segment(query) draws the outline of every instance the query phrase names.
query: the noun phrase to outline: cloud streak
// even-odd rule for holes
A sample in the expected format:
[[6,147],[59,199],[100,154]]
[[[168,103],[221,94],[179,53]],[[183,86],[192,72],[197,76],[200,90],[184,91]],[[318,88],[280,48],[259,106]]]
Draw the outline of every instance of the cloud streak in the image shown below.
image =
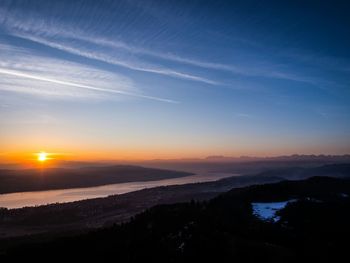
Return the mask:
[[306,77],[299,74],[288,72],[288,70],[281,70],[279,65],[260,63],[252,63],[252,61],[246,63],[228,64],[213,62],[180,56],[173,53],[166,53],[151,49],[140,47],[115,39],[103,37],[94,30],[85,30],[80,26],[74,26],[67,24],[56,18],[47,18],[39,16],[32,12],[28,16],[18,11],[12,13],[0,8],[0,14],[3,18],[0,22],[5,28],[10,35],[30,41],[77,56],[125,68],[136,71],[149,73],[212,85],[230,85],[192,73],[191,70],[181,71],[159,65],[149,61],[151,57],[168,63],[188,65],[196,69],[214,70],[232,74],[234,76],[255,77],[259,77],[300,82],[318,86],[323,81],[310,77]]
[[[104,46],[115,48],[119,48],[130,53],[139,53],[157,56],[154,52],[136,48],[120,41],[113,41],[113,45],[109,40],[88,35],[77,27],[73,28],[66,24],[50,19],[48,20],[32,14],[28,15],[18,12],[10,12],[0,7],[0,23],[8,34],[28,40],[75,55],[99,61],[137,71],[144,72],[166,76],[174,78],[198,82],[213,85],[221,85],[218,81],[209,79],[186,72],[177,71],[170,68],[133,58],[132,60],[119,57],[112,56],[110,52],[105,52],[100,48]],[[85,46],[76,44],[77,40],[96,45],[92,48]],[[112,53],[116,53],[120,54],[120,50],[112,50]]]
[[[47,23],[42,19],[24,19],[19,16],[14,16],[6,13],[7,17],[5,24],[10,34],[19,37],[76,55],[127,68],[133,70],[157,74],[214,85],[220,85],[220,82],[185,72],[181,72],[152,64],[141,60],[132,61],[121,58],[112,57],[110,53],[121,53],[121,51],[127,54],[146,55],[169,62],[184,64],[205,69],[212,70],[222,71],[238,75],[250,77],[262,77],[276,79],[282,79],[310,83],[310,79],[280,70],[273,65],[263,67],[261,64],[257,67],[253,65],[243,65],[239,63],[235,65],[204,61],[196,59],[180,56],[173,53],[166,53],[139,47],[130,44],[116,39],[110,39],[94,34],[88,34],[78,28],[73,28],[60,22],[54,20]],[[95,45],[93,49],[83,45],[77,45],[77,41]],[[110,52],[102,52],[105,47],[113,49]]]
[[78,47],[71,44],[63,43],[60,41],[55,41],[49,40],[43,37],[33,36],[29,34],[23,33],[17,33],[13,32],[12,34],[15,36],[38,43],[57,49],[76,55],[84,57],[90,59],[101,61],[110,64],[127,68],[132,70],[151,73],[192,81],[200,82],[212,85],[220,85],[220,83],[212,80],[194,75],[173,70],[162,67],[151,65],[147,63],[136,61],[138,62],[126,61],[128,60],[113,57],[109,54],[106,54],[102,52],[98,52],[82,47]]
[[[112,48],[112,53],[120,53],[121,50],[131,54],[136,54],[150,56],[170,62],[179,63],[210,70],[222,71],[242,76],[251,77],[262,77],[266,78],[288,80],[313,84],[319,81],[314,79],[294,74],[286,71],[280,70],[274,65],[266,65],[257,67],[253,65],[248,65],[244,66],[240,64],[235,65],[231,65],[198,60],[190,58],[182,57],[172,53],[164,53],[137,47],[128,44],[120,41],[107,39],[99,37],[87,36],[83,33],[64,32],[57,29],[52,32],[58,31],[61,38],[57,39],[57,34],[50,33],[50,30],[41,28],[41,31],[35,33],[28,31],[19,31],[15,28],[11,33],[12,35],[76,55],[104,62],[110,64],[127,68],[133,70],[163,75],[175,78],[200,82],[212,85],[223,85],[220,82],[191,74],[177,71],[147,63],[139,60],[133,61],[113,57],[109,54],[99,51],[94,51],[103,47]],[[77,40],[96,45],[95,50],[89,49],[83,46],[78,46],[73,43]]]
[[42,81],[61,85],[80,88],[85,89],[102,92],[119,94],[131,96],[148,99],[154,100],[171,103],[177,103],[176,101],[167,99],[139,94],[124,91],[101,88],[81,84],[58,80],[59,79],[53,79],[35,75],[25,73],[21,72],[3,69],[0,68],[0,74],[3,74],[18,77],[26,78],[34,80]]
[[[26,93],[47,95],[59,97],[89,97],[87,98],[99,97],[104,94],[111,94],[129,96],[170,103],[178,103],[173,100],[144,94],[140,93],[129,78],[119,75],[75,63],[34,55],[28,50],[1,44],[0,49],[1,53],[0,70],[2,77],[0,80],[0,90]],[[45,85],[42,83],[49,83],[53,85]]]

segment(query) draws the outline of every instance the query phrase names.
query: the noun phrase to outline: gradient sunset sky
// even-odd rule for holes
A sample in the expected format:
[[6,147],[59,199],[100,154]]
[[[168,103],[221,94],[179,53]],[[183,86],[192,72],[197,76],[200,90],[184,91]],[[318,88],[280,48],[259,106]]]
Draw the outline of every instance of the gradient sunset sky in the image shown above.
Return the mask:
[[54,152],[66,159],[109,159],[202,157],[215,154],[234,156],[245,155],[263,156],[299,153],[310,154],[344,154],[350,152],[350,7],[349,1],[125,1],[14,1],[0,0],[0,160],[7,162],[26,154],[41,151]]

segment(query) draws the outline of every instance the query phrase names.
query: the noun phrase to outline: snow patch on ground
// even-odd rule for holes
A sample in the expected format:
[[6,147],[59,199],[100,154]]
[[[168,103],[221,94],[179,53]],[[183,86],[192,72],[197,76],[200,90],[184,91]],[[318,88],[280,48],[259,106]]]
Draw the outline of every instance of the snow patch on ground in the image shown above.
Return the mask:
[[284,208],[289,202],[293,202],[297,200],[292,199],[294,200],[290,200],[281,202],[274,202],[256,203],[252,203],[253,213],[260,218],[264,220],[272,220],[276,222],[281,218],[278,216],[276,216],[276,212]]

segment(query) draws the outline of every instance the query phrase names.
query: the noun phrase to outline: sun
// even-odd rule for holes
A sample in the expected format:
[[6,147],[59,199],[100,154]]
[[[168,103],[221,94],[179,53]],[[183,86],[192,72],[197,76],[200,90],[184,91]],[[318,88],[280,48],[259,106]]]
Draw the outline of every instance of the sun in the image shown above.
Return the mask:
[[43,162],[47,160],[47,155],[49,155],[45,152],[42,152],[38,153],[38,155],[37,160],[41,162]]

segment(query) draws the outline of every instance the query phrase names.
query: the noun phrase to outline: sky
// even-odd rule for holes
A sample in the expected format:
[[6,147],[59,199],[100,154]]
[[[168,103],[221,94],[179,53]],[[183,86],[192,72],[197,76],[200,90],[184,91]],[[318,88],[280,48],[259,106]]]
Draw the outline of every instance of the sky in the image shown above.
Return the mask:
[[7,162],[31,153],[41,151],[53,152],[65,159],[139,159],[204,157],[208,155],[250,156],[270,156],[292,154],[350,154],[350,19],[348,12],[350,5],[347,1],[139,1],[58,1],[52,0],[15,1],[1,0],[0,5],[0,160]]

